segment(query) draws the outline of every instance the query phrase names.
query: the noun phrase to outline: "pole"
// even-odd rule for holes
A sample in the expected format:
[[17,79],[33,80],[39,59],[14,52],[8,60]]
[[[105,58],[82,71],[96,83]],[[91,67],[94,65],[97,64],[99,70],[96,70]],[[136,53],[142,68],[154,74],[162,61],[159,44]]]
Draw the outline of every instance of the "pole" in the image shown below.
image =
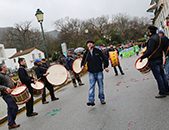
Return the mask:
[[40,22],[42,33],[44,42],[46,54],[47,59],[48,63],[48,65],[50,65],[49,60],[48,53],[46,45],[46,42],[43,29],[42,22]]

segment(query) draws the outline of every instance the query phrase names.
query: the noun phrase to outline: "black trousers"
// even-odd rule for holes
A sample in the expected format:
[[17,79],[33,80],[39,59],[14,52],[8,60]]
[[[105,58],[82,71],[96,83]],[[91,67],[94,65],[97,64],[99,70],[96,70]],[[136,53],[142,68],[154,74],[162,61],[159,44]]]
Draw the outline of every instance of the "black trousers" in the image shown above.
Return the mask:
[[33,113],[33,101],[34,103],[33,96],[33,88],[31,86],[27,85],[27,87],[31,95],[31,99],[26,103],[26,112],[27,110],[26,114],[27,116]]
[[51,99],[52,100],[55,98],[53,86],[47,81],[46,81],[43,93],[42,94],[42,102],[46,101],[46,87],[48,89],[50,93]]

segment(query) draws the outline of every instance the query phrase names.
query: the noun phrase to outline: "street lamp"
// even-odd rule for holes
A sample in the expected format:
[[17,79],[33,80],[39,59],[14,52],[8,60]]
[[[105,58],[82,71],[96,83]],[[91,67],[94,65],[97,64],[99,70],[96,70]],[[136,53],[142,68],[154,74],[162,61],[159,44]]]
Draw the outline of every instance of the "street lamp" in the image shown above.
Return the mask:
[[87,40],[89,40],[88,35],[88,28],[86,26],[85,31],[86,35],[87,33]]
[[41,26],[42,33],[45,47],[46,55],[48,62],[48,66],[50,64],[49,61],[48,53],[46,45],[46,41],[45,38],[42,24],[43,20],[43,12],[39,9],[38,8],[35,15],[37,19]]
[[104,41],[105,46],[107,46],[106,39],[106,35],[105,34],[103,35]]

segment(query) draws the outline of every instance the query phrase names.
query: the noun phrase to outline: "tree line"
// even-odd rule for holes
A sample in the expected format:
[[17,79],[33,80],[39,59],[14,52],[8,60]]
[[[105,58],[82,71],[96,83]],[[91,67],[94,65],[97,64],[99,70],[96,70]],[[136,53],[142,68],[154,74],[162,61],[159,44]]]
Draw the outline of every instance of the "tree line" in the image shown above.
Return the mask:
[[[86,47],[86,46],[85,42],[90,39],[94,41],[96,46],[108,45],[111,41],[115,46],[121,45],[121,43],[125,43],[130,42],[130,40],[136,41],[144,36],[147,30],[147,28],[150,24],[150,21],[145,17],[131,17],[130,15],[124,14],[118,14],[110,16],[108,15],[103,15],[99,17],[83,20],[76,18],[71,18],[67,17],[56,20],[53,24],[55,30],[57,34],[57,37],[51,37],[50,35],[46,34],[45,35],[48,51],[50,57],[56,52],[54,51],[61,52],[61,43],[64,42],[67,44],[68,48]],[[6,48],[11,47],[9,48],[13,47],[17,48],[17,51],[22,50],[28,49],[32,47],[37,47],[44,51],[44,45],[41,31],[38,30],[40,29],[32,28],[31,25],[31,21],[25,21],[27,22],[23,22],[15,24],[13,28],[9,28],[5,31],[3,33],[0,43],[5,45]],[[86,27],[88,29],[88,33],[86,35],[85,31]]]

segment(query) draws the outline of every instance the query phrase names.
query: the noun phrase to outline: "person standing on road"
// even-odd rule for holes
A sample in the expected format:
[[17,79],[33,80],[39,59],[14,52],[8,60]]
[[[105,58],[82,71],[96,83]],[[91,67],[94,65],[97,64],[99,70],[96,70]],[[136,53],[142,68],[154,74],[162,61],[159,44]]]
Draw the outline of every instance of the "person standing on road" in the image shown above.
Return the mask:
[[42,66],[41,60],[40,59],[36,59],[34,62],[34,63],[36,66],[36,68],[34,69],[38,79],[40,78],[40,79],[44,84],[45,85],[44,90],[42,96],[42,104],[46,104],[50,102],[46,101],[46,87],[49,91],[51,96],[51,99],[52,101],[59,100],[59,98],[56,98],[54,94],[54,90],[52,85],[47,81],[46,76],[47,76],[46,72],[47,68],[46,69],[47,65],[43,67]]
[[15,128],[20,126],[20,124],[16,124],[16,122],[15,121],[18,109],[18,106],[17,105],[9,93],[11,92],[11,88],[12,90],[16,85],[16,83],[22,84],[21,83],[18,79],[15,84],[9,76],[7,76],[6,71],[7,73],[7,68],[5,64],[0,64],[0,89],[3,100],[6,102],[8,111],[8,128],[10,129]]
[[163,57],[162,48],[161,39],[158,35],[157,33],[156,35],[156,31],[158,28],[154,26],[149,26],[148,28],[149,30],[150,38],[147,43],[147,48],[146,52],[140,57],[142,63],[142,59],[147,58],[148,58],[149,64],[149,65],[156,80],[158,85],[159,93],[159,94],[154,97],[156,98],[163,98],[167,96],[165,95],[169,95],[169,88],[167,78],[164,72],[163,66],[163,62],[162,57]]
[[39,114],[36,112],[32,112],[34,111],[33,108],[33,101],[34,103],[33,98],[33,88],[31,87],[31,83],[35,83],[34,79],[33,81],[34,77],[29,77],[27,71],[25,70],[26,66],[26,62],[24,58],[20,58],[19,57],[18,62],[20,66],[18,70],[18,74],[20,79],[23,85],[24,83],[27,87],[31,95],[31,99],[26,103],[26,111],[27,111],[26,113],[27,117],[35,116]]
[[68,50],[67,55],[67,56],[65,60],[66,62],[66,67],[69,72],[71,76],[72,82],[74,87],[77,87],[76,80],[78,81],[79,86],[80,86],[84,85],[81,80],[79,74],[76,74],[73,70],[72,66],[73,62],[75,59],[72,55],[70,50],[69,52]]
[[[109,57],[109,52],[112,51],[116,51],[118,55],[119,55],[119,54],[118,50],[114,48],[112,43],[110,43],[110,47],[107,52],[107,57]],[[124,73],[121,66],[120,65],[119,63],[118,67],[121,73],[121,75],[124,75]],[[113,67],[115,72],[115,76],[118,76],[118,72],[116,68],[116,66]]]
[[87,105],[90,106],[94,106],[95,104],[95,85],[96,81],[97,81],[99,88],[99,94],[98,96],[100,100],[101,104],[106,104],[105,99],[104,93],[103,78],[103,70],[102,66],[104,62],[104,68],[106,72],[109,72],[108,65],[109,65],[107,57],[105,55],[102,51],[94,47],[94,42],[92,40],[88,40],[90,41],[87,41],[87,46],[88,48],[84,54],[82,60],[81,64],[82,68],[83,69],[85,65],[86,61],[87,63],[89,74],[89,80],[90,84],[89,93],[89,102],[87,102]]
[[162,48],[165,54],[166,58],[166,62],[164,67],[165,67],[166,76],[169,81],[169,54],[168,50],[169,44],[169,39],[165,36],[163,31],[161,29],[160,31],[159,29],[158,34],[161,38],[161,40]]

